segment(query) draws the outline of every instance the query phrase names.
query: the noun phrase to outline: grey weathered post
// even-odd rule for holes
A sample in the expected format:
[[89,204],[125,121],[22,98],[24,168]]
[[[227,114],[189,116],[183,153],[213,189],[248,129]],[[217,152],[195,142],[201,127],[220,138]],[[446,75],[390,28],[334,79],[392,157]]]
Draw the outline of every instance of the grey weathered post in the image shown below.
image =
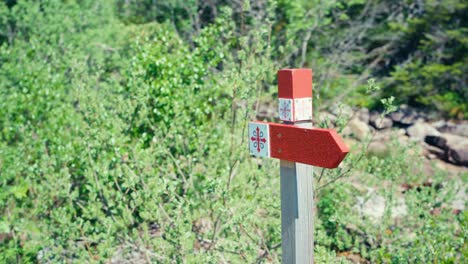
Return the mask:
[[282,245],[283,258],[282,263],[286,264],[295,263],[313,263],[313,209],[313,167],[309,165],[281,160],[280,166],[281,182],[281,201]]

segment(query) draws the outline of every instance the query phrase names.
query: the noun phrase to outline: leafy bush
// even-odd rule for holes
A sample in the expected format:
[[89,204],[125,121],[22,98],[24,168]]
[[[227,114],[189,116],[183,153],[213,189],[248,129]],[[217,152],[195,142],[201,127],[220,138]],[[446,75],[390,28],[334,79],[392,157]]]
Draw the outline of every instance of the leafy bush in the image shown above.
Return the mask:
[[[342,95],[357,98],[355,91],[339,88],[359,81],[358,70],[332,63],[333,54],[326,46],[332,36],[348,36],[336,25],[344,25],[364,6],[362,0],[346,4],[334,0],[326,5],[317,5],[307,1],[274,1],[244,2],[241,6],[220,1],[213,7],[183,9],[185,2],[123,1],[9,1],[0,4],[0,182],[0,262],[78,262],[104,262],[121,260],[167,263],[225,263],[280,262],[280,207],[278,165],[277,161],[252,159],[246,152],[246,121],[255,119],[258,105],[276,101],[276,69],[289,65],[317,65],[314,78],[318,96],[316,101],[324,105]],[[370,220],[356,214],[352,204],[364,193],[355,186],[339,182],[331,185],[344,174],[363,173],[362,181],[374,187],[385,181],[390,188],[384,190],[378,189],[391,202],[399,184],[406,182],[421,184],[422,179],[410,170],[417,157],[405,154],[408,148],[395,145],[396,151],[382,158],[352,153],[342,168],[317,175],[317,184],[316,260],[323,263],[346,262],[344,256],[350,252],[372,262],[458,261],[464,257],[466,230],[466,213],[455,215],[438,204],[452,200],[456,185],[450,180],[441,192],[435,186],[444,181],[445,173],[437,174],[432,185],[406,192],[407,206],[411,208],[403,224],[395,223],[387,213],[381,226],[370,224]],[[441,208],[441,215],[428,214],[433,207]],[[357,62],[349,50],[345,54],[350,61]],[[317,22],[317,38],[311,29]],[[161,6],[164,12],[150,13]],[[304,24],[303,14],[312,19]],[[386,212],[394,205],[389,202]]]

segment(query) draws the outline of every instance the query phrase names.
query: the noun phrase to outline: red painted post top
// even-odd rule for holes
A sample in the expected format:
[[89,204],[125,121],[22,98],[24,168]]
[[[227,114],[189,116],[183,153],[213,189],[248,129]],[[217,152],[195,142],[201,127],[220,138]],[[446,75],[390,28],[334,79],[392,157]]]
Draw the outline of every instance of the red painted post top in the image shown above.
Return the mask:
[[312,80],[313,76],[312,69],[282,69],[278,71],[278,98],[288,98],[292,99],[299,98],[312,98]]

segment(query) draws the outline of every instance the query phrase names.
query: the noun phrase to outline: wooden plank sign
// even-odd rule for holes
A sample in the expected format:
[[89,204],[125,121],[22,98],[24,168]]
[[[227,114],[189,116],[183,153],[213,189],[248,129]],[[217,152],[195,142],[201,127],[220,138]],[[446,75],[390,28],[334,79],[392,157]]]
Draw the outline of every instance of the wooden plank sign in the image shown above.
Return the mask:
[[264,122],[249,122],[249,148],[252,155],[263,157],[269,157],[321,167],[328,168],[336,168],[348,153],[349,149],[335,131],[330,129],[310,128],[306,128],[284,124],[280,124]]

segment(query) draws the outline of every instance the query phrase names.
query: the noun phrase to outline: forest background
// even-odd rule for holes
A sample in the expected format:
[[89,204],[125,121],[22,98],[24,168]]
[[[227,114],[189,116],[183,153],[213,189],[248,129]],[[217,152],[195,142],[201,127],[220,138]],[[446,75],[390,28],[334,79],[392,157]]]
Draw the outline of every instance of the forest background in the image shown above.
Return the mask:
[[[146,262],[171,263],[278,263],[281,259],[279,176],[278,161],[253,159],[248,155],[245,138],[247,121],[256,119],[259,105],[275,105],[277,96],[276,73],[279,68],[312,68],[314,72],[314,115],[343,104],[383,111],[393,108],[383,98],[394,98],[393,105],[405,104],[440,118],[463,120],[468,116],[467,61],[467,2],[460,0],[256,0],[161,0],[111,0],[107,1],[77,0],[49,1],[3,0],[0,7],[0,263],[102,262],[107,263]],[[316,189],[315,256],[317,263],[345,263],[349,261],[380,263],[462,263],[467,257],[467,212],[454,213],[440,205],[452,200],[458,184],[441,169],[427,175],[417,169],[422,157],[413,151],[417,146],[402,146],[392,142],[392,150],[384,155],[366,155],[366,141],[354,147],[342,167],[336,171],[316,170],[316,179],[334,183]],[[363,192],[346,178],[334,181],[344,175],[358,177],[363,185],[376,187],[387,200],[383,220],[377,223],[356,213],[357,193]],[[398,187],[407,182],[418,187],[405,192],[408,214],[398,220],[390,216]],[[465,185],[468,176],[465,172],[460,178]],[[442,208],[438,214],[431,213],[434,208]]]

